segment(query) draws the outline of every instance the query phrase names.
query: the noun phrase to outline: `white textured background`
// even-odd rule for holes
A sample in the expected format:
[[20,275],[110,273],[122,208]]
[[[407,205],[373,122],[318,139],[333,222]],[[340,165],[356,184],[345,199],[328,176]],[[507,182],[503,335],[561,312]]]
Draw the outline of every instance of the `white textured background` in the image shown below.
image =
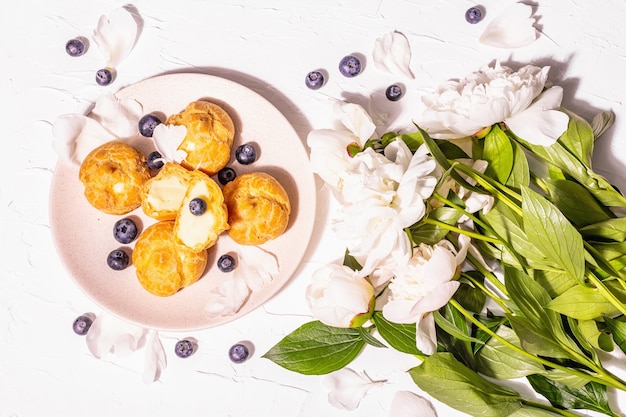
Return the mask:
[[[310,129],[332,126],[331,97],[361,101],[371,94],[384,105],[384,87],[398,79],[375,68],[370,56],[376,38],[395,29],[407,35],[413,49],[412,70],[416,76],[406,96],[388,110],[399,115],[395,127],[410,126],[420,95],[446,79],[460,77],[496,59],[515,67],[529,63],[552,66],[550,81],[565,88],[565,105],[590,119],[599,110],[614,110],[617,124],[596,144],[596,168],[621,188],[626,190],[626,109],[622,103],[626,94],[626,3],[620,0],[556,0],[535,2],[542,35],[533,45],[514,50],[497,49],[477,43],[485,24],[513,0],[484,0],[488,16],[478,26],[465,23],[464,12],[474,2],[459,0],[427,0],[207,1],[159,1],[139,0],[133,3],[145,21],[137,47],[118,68],[118,79],[105,89],[94,84],[94,72],[104,64],[95,43],[82,58],[71,58],[64,53],[65,42],[74,36],[90,36],[99,16],[125,4],[121,1],[15,0],[0,13],[0,137],[2,161],[0,171],[0,417],[61,416],[199,415],[244,417],[257,416],[386,416],[393,392],[404,387],[417,391],[402,371],[415,362],[372,347],[352,365],[357,370],[368,369],[373,379],[389,379],[389,383],[372,392],[352,414],[329,407],[320,378],[291,374],[259,356],[309,317],[304,302],[304,291],[311,271],[341,255],[343,249],[333,238],[326,224],[328,205],[323,192],[319,203],[318,228],[300,272],[289,285],[264,307],[227,326],[189,334],[161,333],[169,363],[158,383],[142,384],[143,356],[141,351],[125,358],[94,359],[82,339],[72,333],[71,323],[78,314],[101,311],[76,288],[57,258],[48,223],[48,191],[57,158],[51,147],[51,124],[60,113],[86,112],[98,96],[159,73],[194,71],[226,77],[254,89],[277,106],[292,123],[304,141]],[[351,52],[366,56],[365,72],[352,80],[341,77],[335,68],[340,58]],[[245,338],[256,344],[256,355],[243,365],[232,365],[227,358],[228,346]],[[199,339],[199,353],[183,361],[170,354],[177,339],[188,335]],[[323,89],[313,92],[304,87],[304,74],[317,67],[327,70],[331,78]],[[438,404],[439,416],[463,415]]]

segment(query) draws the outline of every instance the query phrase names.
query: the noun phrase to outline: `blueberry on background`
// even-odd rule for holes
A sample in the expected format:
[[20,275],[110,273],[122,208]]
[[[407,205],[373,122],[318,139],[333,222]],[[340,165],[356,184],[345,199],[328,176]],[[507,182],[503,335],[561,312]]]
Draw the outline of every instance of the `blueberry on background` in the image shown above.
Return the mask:
[[120,249],[115,249],[108,254],[107,260],[107,264],[111,269],[116,270],[122,270],[126,268],[130,265],[130,258],[124,250]]
[[108,68],[102,68],[102,69],[97,70],[95,79],[97,84],[101,86],[105,86],[111,84],[114,78],[114,73],[112,69]]
[[196,348],[196,344],[192,341],[188,339],[181,339],[176,343],[175,348],[175,353],[178,357],[182,358],[186,358],[190,356],[195,352]]
[[193,199],[189,202],[189,209],[192,214],[196,216],[198,216],[202,215],[206,212],[207,206],[207,202],[203,199],[198,197]]
[[88,314],[83,314],[76,318],[73,323],[73,331],[78,335],[83,336],[87,334],[90,328],[93,323],[92,315]]
[[114,237],[119,243],[126,244],[131,243],[137,237],[138,233],[138,229],[136,223],[132,219],[128,218],[124,218],[119,220],[114,224],[113,233]]
[[161,169],[164,165],[163,157],[160,152],[156,151],[153,151],[148,155],[147,160],[147,164],[149,169],[157,170]]
[[361,72],[362,67],[361,62],[359,58],[353,55],[347,55],[340,60],[339,65],[339,71],[343,76],[348,77],[353,77],[357,75]]
[[245,362],[251,355],[251,352],[249,348],[246,343],[239,342],[241,343],[237,343],[230,347],[228,354],[229,354],[229,358],[232,362],[237,364]]
[[85,39],[81,37],[68,40],[65,46],[66,53],[73,57],[77,57],[81,56],[86,52],[87,48],[87,43]]
[[145,137],[152,137],[154,130],[158,125],[162,123],[160,119],[156,115],[152,114],[146,114],[139,120],[138,125],[138,129],[141,135]]
[[466,21],[471,24],[475,24],[479,22],[483,19],[484,15],[484,12],[482,7],[478,6],[476,7],[471,7],[466,11],[465,16]]
[[225,185],[235,179],[237,175],[235,170],[233,168],[229,167],[224,167],[217,173],[217,177],[220,184]]
[[324,75],[319,71],[315,70],[310,72],[306,75],[305,84],[309,89],[316,90],[322,87],[325,81]]
[[220,256],[217,262],[218,269],[221,271],[226,273],[234,270],[236,266],[236,262],[233,256],[232,256],[228,254],[225,254]]
[[257,157],[257,153],[255,147],[249,143],[241,145],[236,149],[235,154],[236,160],[243,165],[247,165],[251,164],[255,161]]
[[396,101],[400,99],[402,97],[403,93],[401,86],[397,84],[393,84],[388,87],[387,88],[385,94],[388,100],[392,101]]

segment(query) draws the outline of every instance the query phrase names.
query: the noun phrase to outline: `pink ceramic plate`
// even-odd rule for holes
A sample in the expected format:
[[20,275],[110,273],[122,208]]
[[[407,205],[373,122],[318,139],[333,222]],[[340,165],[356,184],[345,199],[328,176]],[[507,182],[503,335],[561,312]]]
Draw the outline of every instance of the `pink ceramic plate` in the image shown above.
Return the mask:
[[[308,159],[307,152],[298,135],[284,116],[268,101],[248,88],[228,80],[204,74],[173,74],[151,78],[120,90],[116,96],[134,98],[142,104],[144,113],[156,112],[164,116],[181,111],[192,100],[207,99],[222,105],[235,121],[236,133],[231,164],[237,172],[264,171],[276,177],[288,192],[292,205],[292,213],[287,231],[278,238],[263,245],[262,248],[275,254],[278,258],[280,273],[260,290],[253,293],[236,315],[221,317],[210,317],[205,314],[206,295],[219,279],[223,279],[225,275],[214,266],[219,255],[234,250],[236,244],[224,233],[209,253],[209,264],[204,275],[198,282],[170,297],[157,297],[144,290],[136,279],[134,266],[118,272],[110,269],[106,262],[107,253],[121,246],[112,236],[113,224],[120,218],[130,216],[139,222],[141,231],[154,222],[143,214],[140,208],[125,216],[107,215],[90,206],[83,195],[83,187],[78,178],[78,167],[61,161],[57,164],[51,186],[50,217],[53,238],[62,261],[79,287],[102,308],[120,317],[140,325],[161,330],[193,330],[213,327],[233,320],[257,308],[278,292],[293,275],[306,251],[315,219],[316,195],[313,175],[307,167]],[[255,142],[259,151],[259,159],[254,163],[245,167],[234,162],[234,150],[240,143]],[[143,139],[137,147],[146,154],[154,149],[151,140]]]

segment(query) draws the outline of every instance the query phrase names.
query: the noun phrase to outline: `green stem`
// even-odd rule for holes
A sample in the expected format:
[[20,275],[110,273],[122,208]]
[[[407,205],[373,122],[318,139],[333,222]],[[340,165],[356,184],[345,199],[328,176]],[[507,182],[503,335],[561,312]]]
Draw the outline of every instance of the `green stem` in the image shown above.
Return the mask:
[[[503,309],[504,313],[511,313],[511,311],[506,304],[502,299],[487,288],[486,288],[484,284],[477,280],[469,274],[464,274],[463,272],[462,276],[468,280],[472,282],[472,284],[478,288],[482,291],[495,302]],[[499,282],[501,281],[495,279]]]
[[573,413],[567,410],[560,409],[549,405],[543,404],[522,399],[522,404],[528,407],[530,407],[548,411],[562,416],[569,417],[580,417],[580,414]]
[[486,241],[494,243],[501,243],[498,239],[494,238],[469,230],[459,228],[440,221],[426,217],[422,219],[422,223],[435,225],[447,230],[461,234],[463,234],[475,239],[480,240]]
[[595,376],[588,373],[576,370],[534,355],[513,344],[501,337],[478,320],[469,312],[462,307],[456,300],[452,299],[449,302],[456,308],[471,322],[486,333],[517,353],[533,361],[548,367],[561,370],[575,376],[607,386],[613,387],[626,392],[626,384],[603,369],[598,370],[598,367],[593,363],[586,364],[597,374],[602,376]]
[[586,276],[589,280],[600,293],[615,307],[623,314],[626,315],[626,306],[604,285],[603,281],[596,276],[593,272],[589,271]]

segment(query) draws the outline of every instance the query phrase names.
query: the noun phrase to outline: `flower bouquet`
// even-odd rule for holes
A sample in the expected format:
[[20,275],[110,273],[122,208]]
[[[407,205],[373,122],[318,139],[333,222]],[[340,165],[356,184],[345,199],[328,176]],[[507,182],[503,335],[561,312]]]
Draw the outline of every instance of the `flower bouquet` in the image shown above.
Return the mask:
[[[585,409],[616,417],[609,403],[608,390],[626,390],[626,381],[609,371],[603,362],[606,351],[626,352],[626,198],[590,166],[595,141],[613,122],[612,113],[600,113],[591,123],[561,107],[562,88],[545,86],[549,69],[527,65],[516,72],[497,63],[458,81],[448,82],[422,100],[427,108],[410,133],[390,132],[376,138],[376,125],[361,106],[338,102],[335,109],[345,129],[314,130],[308,136],[313,170],[332,188],[340,208],[332,221],[333,231],[347,243],[343,263],[324,266],[313,274],[305,296],[316,321],[304,324],[263,355],[283,367],[302,374],[326,374],[345,368],[365,348],[390,348],[419,358],[421,363],[407,371],[417,386],[434,398],[472,416],[579,415],[570,410]],[[505,382],[522,378],[545,400],[523,396]]]

